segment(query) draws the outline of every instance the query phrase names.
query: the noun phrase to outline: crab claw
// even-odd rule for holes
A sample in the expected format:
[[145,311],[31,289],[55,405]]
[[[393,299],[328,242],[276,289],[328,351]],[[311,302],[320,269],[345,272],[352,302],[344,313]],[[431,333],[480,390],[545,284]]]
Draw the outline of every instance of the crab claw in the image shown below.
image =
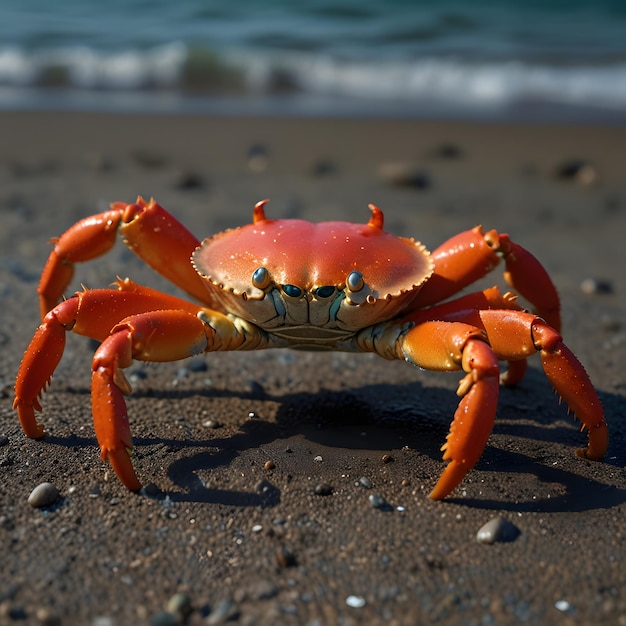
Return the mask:
[[493,428],[497,406],[499,387],[499,372],[498,361],[488,344],[480,340],[470,339],[463,349],[462,365],[467,374],[461,381],[457,392],[462,398],[455,413],[446,442],[441,448],[444,452],[443,459],[449,462],[429,497],[435,500],[442,500],[457,487],[480,458]]

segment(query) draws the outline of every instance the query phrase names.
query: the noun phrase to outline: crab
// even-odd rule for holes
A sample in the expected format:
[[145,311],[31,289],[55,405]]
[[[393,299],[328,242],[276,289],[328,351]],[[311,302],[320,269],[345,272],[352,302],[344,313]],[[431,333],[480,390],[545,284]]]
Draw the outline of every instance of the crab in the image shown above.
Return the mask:
[[[34,416],[42,408],[39,400],[63,354],[68,330],[101,342],[93,357],[91,395],[95,432],[103,460],[108,460],[124,485],[133,492],[142,489],[131,460],[132,441],[124,396],[132,391],[123,371],[134,359],[154,362],[173,361],[206,352],[282,348],[376,353],[386,359],[399,359],[427,370],[464,372],[457,391],[460,401],[442,451],[446,466],[429,496],[438,501],[451,493],[479,460],[493,428],[500,385],[516,385],[525,374],[527,357],[539,352],[546,376],[588,432],[588,443],[577,455],[594,460],[602,459],[608,445],[608,431],[601,403],[585,370],[560,336],[560,302],[553,282],[536,257],[505,235],[479,226],[454,236],[431,253],[420,242],[385,232],[383,211],[371,204],[369,221],[362,224],[337,221],[314,223],[297,219],[267,219],[264,200],[254,206],[252,223],[199,240],[160,205],[139,197],[135,203],[112,203],[110,210],[82,219],[55,240],[38,287],[42,321],[26,351],[16,379],[14,405],[26,436],[41,439],[45,432]],[[118,277],[112,289],[86,289],[60,301],[73,276],[74,264],[99,257],[112,248],[120,232],[127,246],[152,268],[189,294],[197,304]],[[512,290],[505,293],[494,287],[458,296],[458,292],[493,270],[502,259],[505,264],[504,278]],[[531,304],[535,312],[526,311],[517,301],[518,293]],[[508,363],[502,374],[500,362]]]

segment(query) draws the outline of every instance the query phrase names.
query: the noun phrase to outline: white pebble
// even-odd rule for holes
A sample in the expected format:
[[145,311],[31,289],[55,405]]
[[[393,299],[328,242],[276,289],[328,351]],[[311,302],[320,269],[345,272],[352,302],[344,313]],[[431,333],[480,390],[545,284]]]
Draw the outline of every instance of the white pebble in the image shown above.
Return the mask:
[[318,455],[312,459],[316,462],[322,462],[323,460],[322,456],[321,455]]
[[512,523],[502,517],[498,517],[492,519],[480,528],[476,536],[477,542],[488,544],[492,544],[498,542],[510,542],[515,540],[520,533],[519,529]]
[[255,534],[256,533],[260,532],[263,528],[263,526],[259,524],[255,524],[257,525],[252,526],[252,530]]
[[34,488],[28,498],[28,503],[35,508],[41,508],[49,506],[55,503],[59,497],[59,493],[56,487],[52,484],[48,482],[45,482]]
[[360,608],[365,607],[366,601],[364,597],[355,595],[351,595],[346,598],[346,604],[353,608]]
[[568,601],[564,600],[560,600],[555,603],[555,608],[560,611],[565,613],[569,613],[573,610],[573,606]]

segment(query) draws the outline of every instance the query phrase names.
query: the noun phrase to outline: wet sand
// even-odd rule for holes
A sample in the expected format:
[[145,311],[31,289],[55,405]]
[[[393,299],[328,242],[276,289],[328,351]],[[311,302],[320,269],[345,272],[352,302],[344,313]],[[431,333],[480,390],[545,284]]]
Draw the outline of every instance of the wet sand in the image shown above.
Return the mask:
[[[626,131],[624,127],[516,125],[416,121],[213,118],[0,112],[0,287],[2,291],[0,461],[1,623],[88,624],[170,623],[162,613],[179,593],[191,608],[186,623],[295,624],[625,624],[626,488],[626,274]],[[501,391],[496,426],[481,461],[444,503],[427,498],[443,467],[440,450],[456,405],[457,374],[435,374],[369,355],[286,352],[221,353],[177,363],[135,364],[127,371],[135,389],[128,402],[137,471],[151,494],[131,495],[99,457],[90,415],[90,358],[96,344],[72,334],[43,405],[47,438],[37,442],[24,437],[12,408],[14,378],[24,349],[38,324],[37,281],[53,236],[114,200],[132,201],[138,195],[153,196],[200,238],[249,221],[255,201],[271,197],[267,216],[367,221],[371,201],[384,210],[386,230],[421,240],[429,249],[477,223],[504,232],[542,259],[562,297],[564,339],[587,368],[605,407],[611,438],[605,462],[583,461],[572,454],[586,439],[554,395],[536,357],[520,387]],[[120,244],[104,258],[80,267],[71,288],[107,286],[118,274],[180,295]],[[504,517],[520,530],[515,541],[486,545],[476,542],[477,530],[496,517]],[[61,498],[51,507],[36,510],[26,502],[32,489],[46,480],[57,486]],[[498,269],[484,283],[504,284]],[[370,496],[380,496],[389,506],[373,507]]]

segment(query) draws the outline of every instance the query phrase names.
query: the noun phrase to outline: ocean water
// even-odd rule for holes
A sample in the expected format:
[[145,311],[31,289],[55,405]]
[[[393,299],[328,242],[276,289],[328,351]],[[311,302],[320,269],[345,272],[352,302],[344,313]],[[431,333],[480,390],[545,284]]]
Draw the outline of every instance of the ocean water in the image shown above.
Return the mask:
[[169,112],[298,115],[364,115],[595,120],[626,121],[626,0],[360,0],[230,0],[98,0],[1,0],[0,5],[0,109],[48,108]]

